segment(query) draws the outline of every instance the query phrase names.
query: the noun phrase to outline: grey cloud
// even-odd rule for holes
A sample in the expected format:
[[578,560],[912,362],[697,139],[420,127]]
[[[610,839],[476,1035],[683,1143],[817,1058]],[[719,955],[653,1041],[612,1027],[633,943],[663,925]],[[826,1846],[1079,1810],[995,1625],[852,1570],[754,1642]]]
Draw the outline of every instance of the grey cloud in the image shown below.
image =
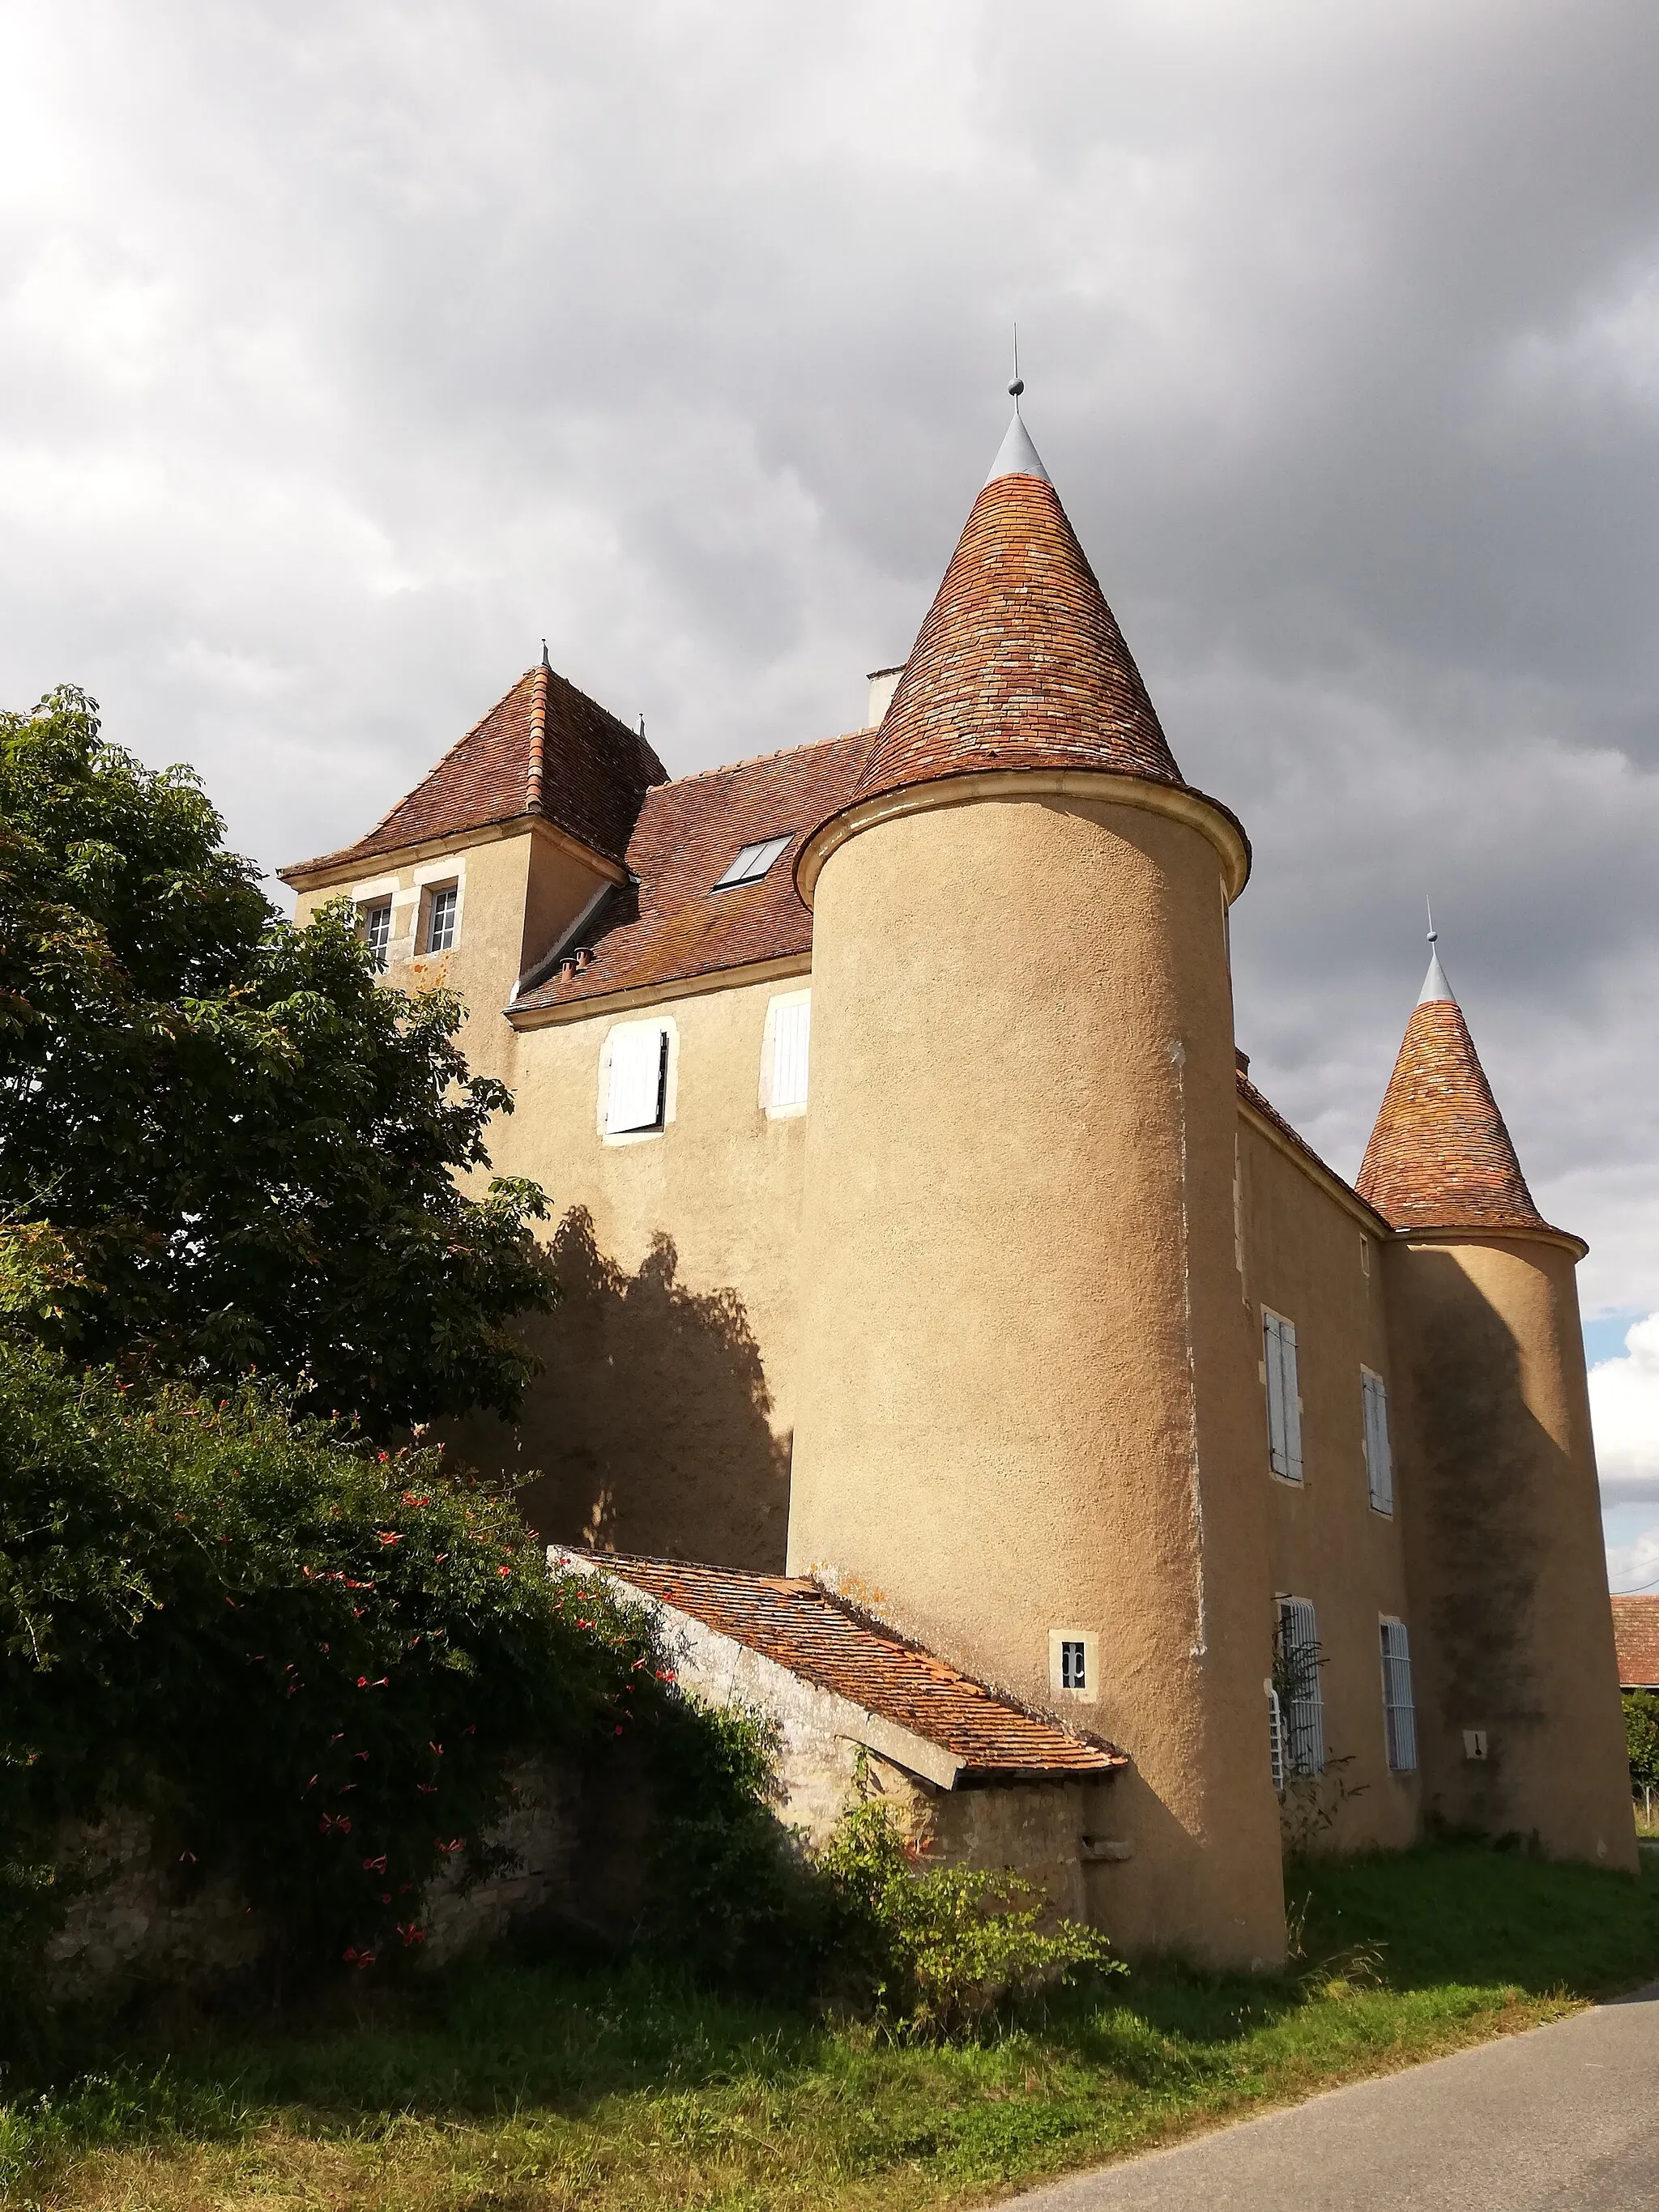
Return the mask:
[[381,811],[550,640],[560,666],[626,714],[644,708],[659,748],[680,769],[818,735],[858,719],[861,672],[905,650],[1001,428],[1009,320],[1021,319],[1034,430],[1146,670],[1186,771],[1245,817],[1258,868],[1234,923],[1242,1033],[1267,1088],[1351,1172],[1419,978],[1422,891],[1437,894],[1449,963],[1544,1206],[1593,1238],[1586,1296],[1607,1305],[1659,1305],[1659,1046],[1653,1040],[1659,748],[1659,136],[1651,126],[1659,19],[1614,0],[1519,11],[1498,1],[1084,6],[865,0],[816,17],[744,0],[597,11],[553,0],[331,9],[313,0],[226,9],[27,0],[0,33],[0,157],[14,167],[1,221],[0,696],[19,702],[70,676],[103,697],[110,730],[154,759],[195,759],[241,841],[270,865],[338,842]]

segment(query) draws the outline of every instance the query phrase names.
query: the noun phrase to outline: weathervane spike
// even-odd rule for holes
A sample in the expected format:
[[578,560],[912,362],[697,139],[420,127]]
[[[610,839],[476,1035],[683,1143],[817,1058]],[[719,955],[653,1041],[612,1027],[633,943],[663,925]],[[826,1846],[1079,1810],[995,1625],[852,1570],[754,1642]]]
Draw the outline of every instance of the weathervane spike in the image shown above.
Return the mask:
[[1025,387],[1019,372],[1018,356],[1018,325],[1017,321],[1012,325],[1013,337],[1013,380],[1008,388],[1011,396],[1014,398],[1017,414],[1018,410],[1020,398]]
[[542,646],[541,664],[544,667],[550,667],[549,657],[547,641],[544,636],[541,641]]
[[1437,942],[1437,933],[1433,921],[1431,905],[1431,900],[1425,896],[1425,906],[1428,921],[1427,939],[1431,945]]

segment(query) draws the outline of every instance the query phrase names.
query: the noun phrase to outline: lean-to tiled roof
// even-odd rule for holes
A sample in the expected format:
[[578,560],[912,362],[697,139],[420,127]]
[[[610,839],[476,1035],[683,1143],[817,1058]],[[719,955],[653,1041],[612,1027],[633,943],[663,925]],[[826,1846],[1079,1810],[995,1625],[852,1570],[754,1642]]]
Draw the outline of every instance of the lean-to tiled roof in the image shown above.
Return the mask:
[[[813,922],[795,887],[793,862],[801,838],[816,823],[846,803],[872,736],[862,731],[676,781],[647,793],[625,856],[638,891],[617,891],[576,934],[594,957],[573,975],[555,977],[517,1000],[514,1012],[540,1009],[810,952]],[[793,842],[760,881],[716,892],[714,885],[744,845],[787,834]]]
[[1613,1595],[1611,1601],[1620,1683],[1623,1687],[1659,1687],[1659,1594]]
[[1144,683],[1051,482],[1017,466],[994,474],[980,493],[881,726],[854,796],[862,798],[941,778],[991,769],[1050,768],[1109,769],[1171,785],[1182,781]]
[[357,843],[283,872],[289,878],[538,814],[611,862],[622,861],[647,789],[665,781],[666,772],[645,739],[544,663],[527,671],[410,792]]
[[1535,1206],[1461,1011],[1447,988],[1437,957],[1410,1022],[1360,1169],[1358,1190],[1395,1228],[1547,1229]]
[[871,1713],[941,1747],[962,1762],[965,1779],[1007,1780],[1108,1775],[1129,1764],[1124,1753],[1026,1711],[916,1646],[869,1622],[809,1580],[763,1576],[673,1561],[604,1555],[594,1558],[593,1565]]

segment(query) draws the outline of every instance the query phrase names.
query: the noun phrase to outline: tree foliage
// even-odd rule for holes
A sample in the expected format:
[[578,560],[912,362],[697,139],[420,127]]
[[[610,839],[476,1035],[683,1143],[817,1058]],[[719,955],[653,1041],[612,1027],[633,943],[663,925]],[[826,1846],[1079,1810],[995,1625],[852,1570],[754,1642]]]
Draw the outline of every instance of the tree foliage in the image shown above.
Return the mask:
[[323,1407],[348,1409],[380,1431],[483,1404],[510,1415],[532,1369],[512,1316],[553,1303],[551,1266],[527,1227],[546,1203],[533,1183],[496,1178],[479,1195],[455,1181],[488,1169],[486,1125],[513,1102],[501,1084],[470,1074],[455,1040],[463,1011],[452,994],[404,994],[380,985],[343,903],[299,930],[280,921],[260,890],[253,864],[223,849],[222,824],[187,769],[152,771],[100,738],[94,702],[65,688],[27,715],[0,714],[0,1218],[21,1231],[46,1224],[67,1246],[67,1260],[34,1322],[88,1362],[220,1383],[255,1370],[313,1388]]
[[1627,1755],[1634,1790],[1659,1789],[1659,1696],[1650,1691],[1638,1690],[1625,1693],[1623,1706]]
[[672,1696],[640,1616],[580,1580],[554,1575],[507,1496],[446,1474],[434,1450],[375,1453],[249,1384],[217,1403],[174,1383],[133,1392],[111,1370],[77,1371],[40,1347],[0,1334],[0,1833],[17,1883],[58,1857],[64,1821],[129,1808],[154,1816],[185,1887],[223,1869],[301,1957],[368,1960],[422,1940],[423,1894],[444,1866],[488,1869],[484,1838],[514,1805],[514,1762],[527,1752],[615,1741]]

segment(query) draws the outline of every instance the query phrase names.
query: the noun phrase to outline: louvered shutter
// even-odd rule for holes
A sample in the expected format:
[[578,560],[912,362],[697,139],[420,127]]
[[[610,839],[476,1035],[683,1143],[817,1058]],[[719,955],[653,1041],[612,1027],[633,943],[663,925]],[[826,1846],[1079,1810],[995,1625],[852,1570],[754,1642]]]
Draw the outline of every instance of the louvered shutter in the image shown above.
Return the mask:
[[811,1003],[807,1000],[778,1005],[774,1011],[771,1102],[773,1108],[805,1104],[808,1093]]
[[1286,1759],[1291,1772],[1314,1775],[1324,1770],[1325,1749],[1316,1620],[1311,1601],[1288,1597],[1280,1601],[1280,1651]]
[[1300,1482],[1303,1478],[1302,1430],[1295,1326],[1288,1320],[1280,1319],[1279,1328],[1282,1381],[1285,1412],[1285,1449],[1287,1464],[1285,1471],[1291,1480]]
[[1380,1625],[1383,1701],[1389,1768],[1395,1772],[1411,1772],[1418,1767],[1415,1716],[1407,1629],[1403,1622],[1386,1620]]
[[1362,1370],[1365,1448],[1370,1503],[1376,1510],[1392,1514],[1394,1504],[1391,1449],[1389,1429],[1386,1387],[1381,1377],[1367,1370]]
[[1289,1470],[1285,1431],[1284,1375],[1279,1333],[1280,1324],[1278,1316],[1267,1312],[1262,1318],[1270,1461],[1273,1472],[1287,1476]]
[[1276,1795],[1283,1795],[1285,1784],[1285,1767],[1284,1731],[1281,1706],[1278,1691],[1268,1684],[1270,1771],[1273,1788]]
[[665,1030],[653,1026],[617,1030],[612,1036],[605,1127],[608,1135],[648,1130],[662,1127],[667,1056],[668,1038]]

